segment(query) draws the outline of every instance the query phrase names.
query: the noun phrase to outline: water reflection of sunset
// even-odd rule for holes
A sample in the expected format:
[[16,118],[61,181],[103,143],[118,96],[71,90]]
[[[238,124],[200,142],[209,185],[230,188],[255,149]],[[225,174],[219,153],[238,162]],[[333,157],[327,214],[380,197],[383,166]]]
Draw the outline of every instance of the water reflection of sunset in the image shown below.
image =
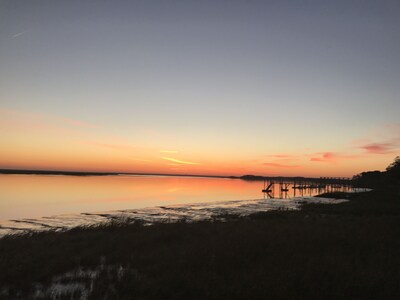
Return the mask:
[[93,211],[101,211],[147,207],[162,205],[227,200],[254,199],[262,197],[260,183],[246,182],[241,180],[225,179],[172,177],[134,176],[93,176],[87,177],[55,176],[5,175],[0,175],[1,200],[0,205],[0,220],[15,218],[47,216],[55,214],[74,213]]

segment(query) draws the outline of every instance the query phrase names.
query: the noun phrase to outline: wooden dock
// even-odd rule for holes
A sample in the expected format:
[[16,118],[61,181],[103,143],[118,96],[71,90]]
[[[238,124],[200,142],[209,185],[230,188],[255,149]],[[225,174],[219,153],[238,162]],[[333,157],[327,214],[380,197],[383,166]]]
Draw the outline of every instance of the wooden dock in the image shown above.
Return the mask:
[[[337,191],[342,191],[346,192],[352,190],[352,182],[350,178],[328,177],[322,177],[314,179],[305,179],[299,178],[298,180],[294,179],[290,180],[285,179],[279,180],[280,179],[269,180],[265,179],[262,191],[264,193],[264,197],[273,198],[279,197],[280,198],[286,198],[300,196],[310,196],[323,193]],[[276,188],[278,191],[277,195],[275,195]]]

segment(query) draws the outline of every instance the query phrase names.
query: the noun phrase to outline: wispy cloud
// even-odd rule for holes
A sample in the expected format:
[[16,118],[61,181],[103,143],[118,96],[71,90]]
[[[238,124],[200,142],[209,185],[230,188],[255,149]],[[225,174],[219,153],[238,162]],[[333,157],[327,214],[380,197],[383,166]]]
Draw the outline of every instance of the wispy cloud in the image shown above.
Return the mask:
[[266,157],[271,158],[274,162],[279,164],[288,162],[289,163],[294,161],[298,161],[304,158],[305,155],[303,154],[291,154],[283,153],[280,153],[276,154],[272,154],[266,155]]
[[326,153],[319,154],[315,154],[317,155],[312,157],[311,156],[310,161],[319,162],[335,162],[336,160],[336,155],[334,153],[330,152],[326,152]]
[[264,167],[265,166],[276,168],[297,168],[301,166],[297,165],[288,165],[277,163],[263,163]]
[[194,162],[184,161],[168,157],[160,157],[164,160],[165,160],[176,163],[180,164],[193,165],[198,165],[201,163]]
[[335,163],[341,160],[350,159],[354,159],[359,158],[362,156],[360,155],[355,154],[353,155],[340,153],[334,152],[325,152],[321,153],[317,153],[313,155],[311,155],[310,161],[316,162],[320,162]]
[[400,122],[394,122],[381,125],[376,128],[366,136],[364,138],[353,141],[353,147],[359,149],[363,149],[368,154],[390,154],[395,153],[400,151]]
[[158,152],[162,153],[171,154],[175,154],[179,152],[175,150],[161,150]]
[[27,30],[20,32],[13,35],[12,34],[12,38],[16,38],[28,32],[28,30]]
[[360,147],[362,149],[366,150],[367,153],[372,154],[385,154],[394,153],[397,147],[394,144],[390,143],[370,143],[372,144],[367,144]]

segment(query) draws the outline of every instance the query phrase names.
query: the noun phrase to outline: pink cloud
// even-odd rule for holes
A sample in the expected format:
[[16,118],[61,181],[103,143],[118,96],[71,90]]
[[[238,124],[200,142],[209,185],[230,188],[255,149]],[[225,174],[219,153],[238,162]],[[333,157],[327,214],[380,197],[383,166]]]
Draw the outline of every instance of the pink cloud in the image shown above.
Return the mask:
[[322,153],[318,153],[311,156],[310,161],[318,162],[322,162],[333,163],[337,162],[340,160],[349,159],[353,159],[361,157],[360,155],[349,155],[340,153],[330,152],[326,152]]
[[369,136],[362,139],[354,140],[352,144],[356,148],[365,150],[366,153],[371,154],[387,154],[394,153],[400,150],[400,125],[399,121],[394,123],[389,123],[382,125],[369,134]]
[[296,168],[300,166],[296,165],[287,165],[276,163],[263,163],[264,166],[272,167],[277,168]]
[[359,147],[362,149],[366,150],[367,153],[374,154],[386,154],[395,152],[394,150],[396,149],[395,145],[394,145],[390,143],[372,143]]
[[335,162],[337,158],[337,155],[331,152],[326,152],[322,154],[318,154],[318,156],[311,157],[310,160],[310,161],[323,162]]
[[305,155],[282,154],[273,154],[269,155],[266,155],[266,157],[269,157],[273,159],[274,163],[281,164],[279,163],[284,163],[288,162],[289,163],[298,160],[302,159],[304,156]]

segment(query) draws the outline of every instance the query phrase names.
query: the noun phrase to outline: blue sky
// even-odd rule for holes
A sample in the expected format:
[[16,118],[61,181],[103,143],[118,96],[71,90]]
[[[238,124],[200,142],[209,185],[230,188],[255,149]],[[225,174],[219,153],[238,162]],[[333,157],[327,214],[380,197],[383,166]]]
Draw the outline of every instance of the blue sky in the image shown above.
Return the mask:
[[[16,130],[1,142],[10,148],[24,145],[28,152],[17,157],[7,154],[3,165],[12,166],[11,161],[28,160],[30,144],[38,150],[50,151],[50,144],[68,144],[72,152],[87,151],[81,147],[82,140],[100,144],[119,144],[148,149],[175,149],[184,155],[174,158],[184,161],[201,161],[202,166],[209,165],[203,171],[217,172],[211,167],[226,158],[226,164],[255,160],[254,164],[242,163],[239,171],[313,173],[319,169],[309,158],[322,153],[334,153],[338,157],[360,155],[358,166],[352,160],[328,165],[329,172],[348,175],[365,167],[384,168],[399,151],[397,128],[400,108],[400,3],[396,1],[0,1],[0,108],[14,114],[14,123],[4,123],[2,131]],[[93,131],[62,137],[38,131],[26,138],[29,133],[14,124],[26,113],[48,119],[65,118],[96,125]],[[264,168],[265,164],[283,164],[266,157],[283,153],[308,157],[295,164],[300,168]],[[365,152],[365,147],[374,144],[387,145],[385,153]],[[130,164],[129,170],[147,168]],[[83,159],[70,162],[78,165]],[[108,170],[112,163],[103,166]]]

